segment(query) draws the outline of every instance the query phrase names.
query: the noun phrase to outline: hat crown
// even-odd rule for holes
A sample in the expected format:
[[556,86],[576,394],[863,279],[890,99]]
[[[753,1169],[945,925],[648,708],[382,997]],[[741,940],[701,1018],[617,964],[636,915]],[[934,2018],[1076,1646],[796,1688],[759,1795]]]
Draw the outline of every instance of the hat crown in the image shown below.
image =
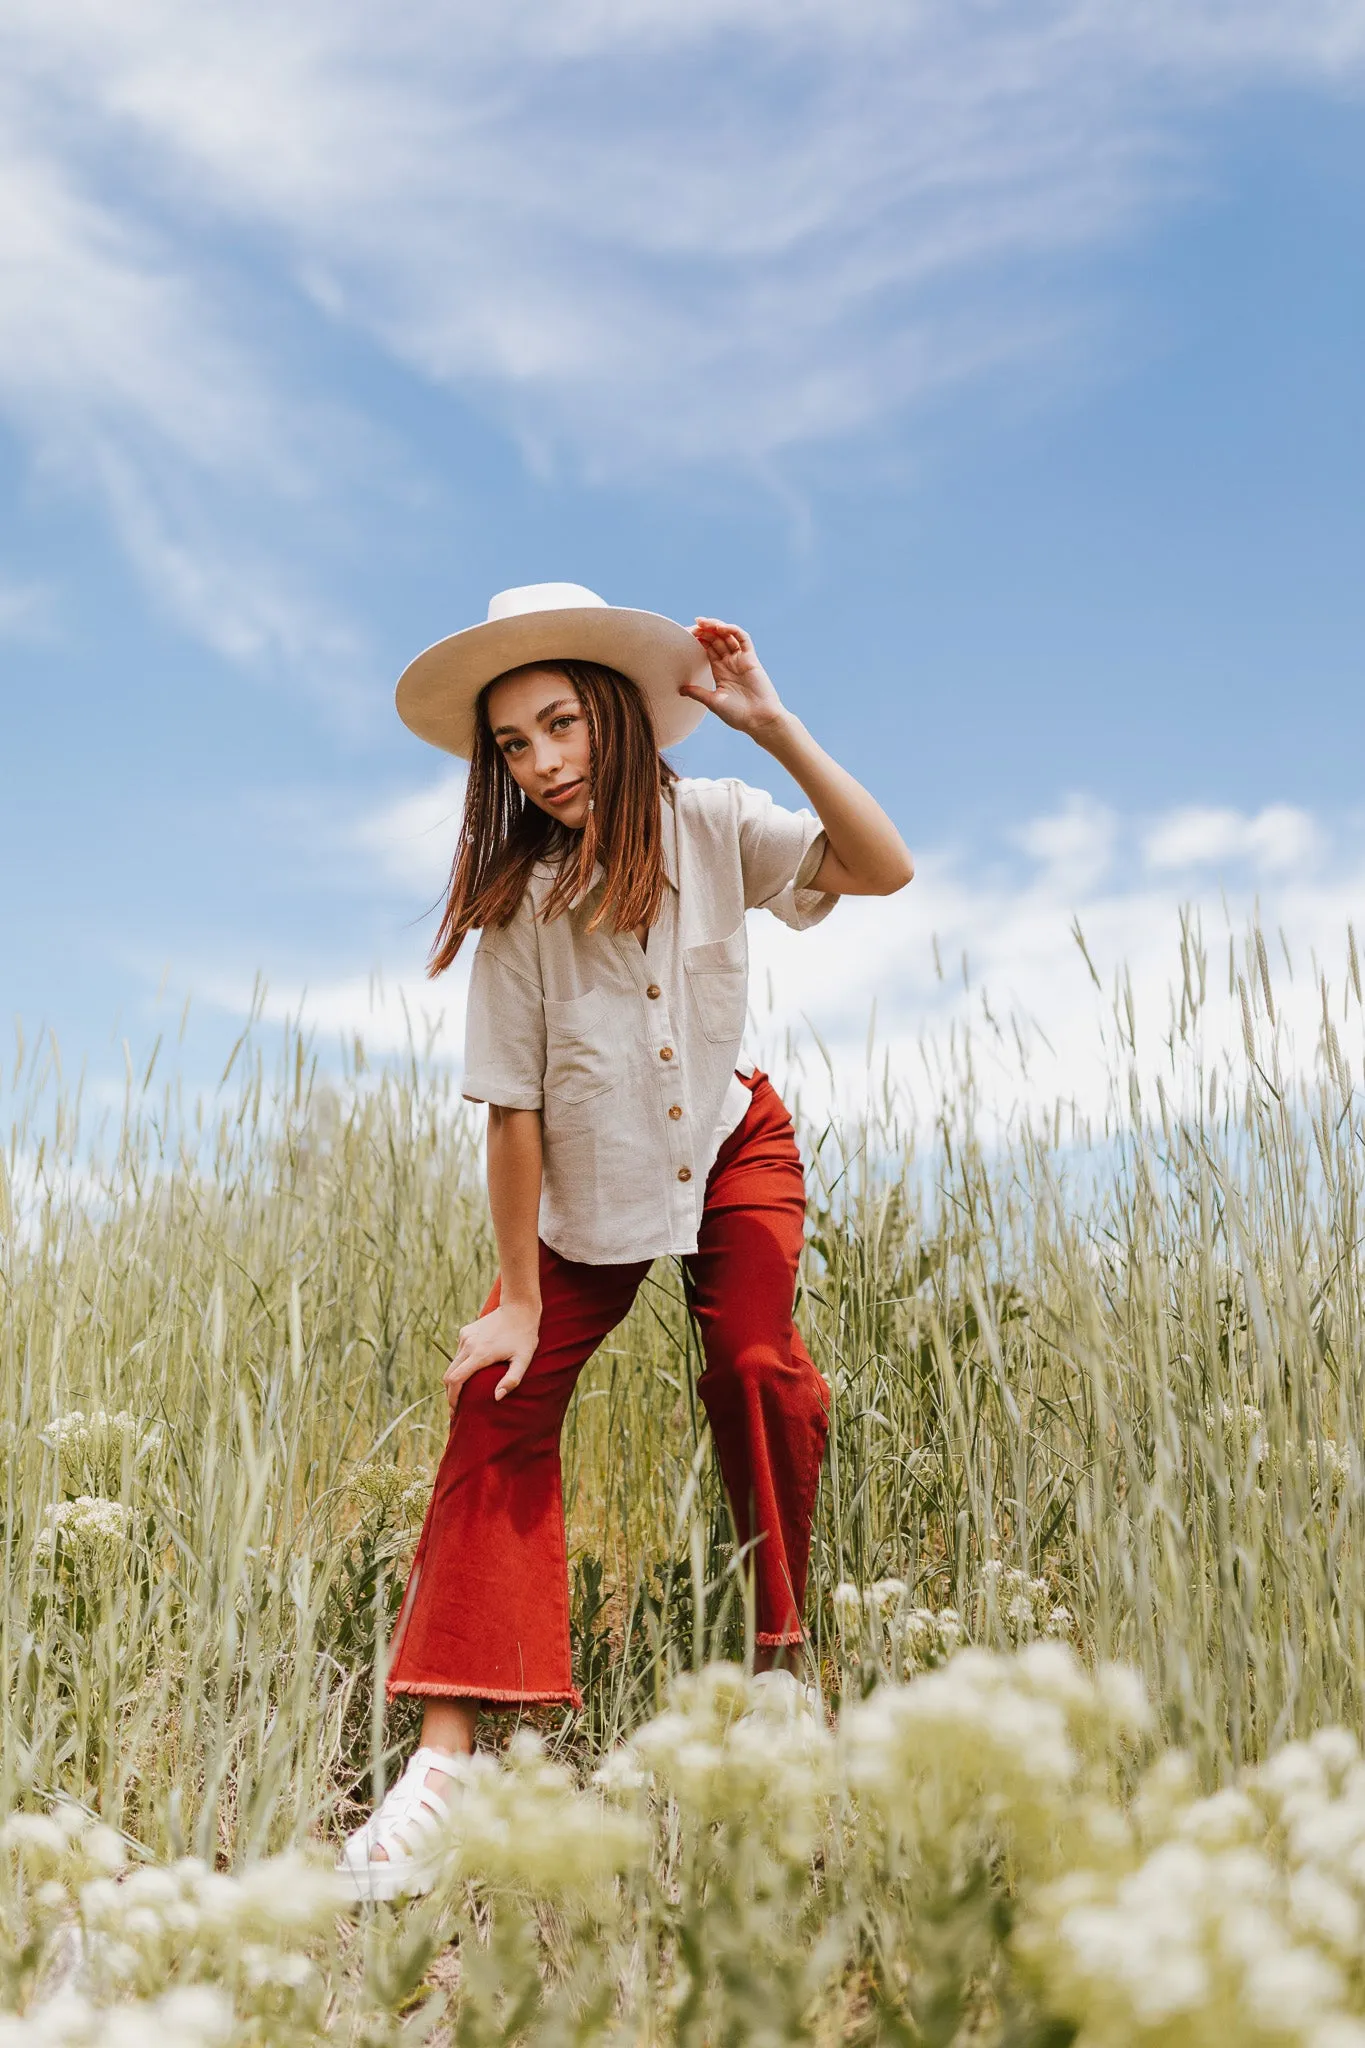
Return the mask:
[[495,594],[489,601],[487,624],[530,613],[594,607],[607,608],[606,601],[586,587],[572,583],[552,582],[511,588]]

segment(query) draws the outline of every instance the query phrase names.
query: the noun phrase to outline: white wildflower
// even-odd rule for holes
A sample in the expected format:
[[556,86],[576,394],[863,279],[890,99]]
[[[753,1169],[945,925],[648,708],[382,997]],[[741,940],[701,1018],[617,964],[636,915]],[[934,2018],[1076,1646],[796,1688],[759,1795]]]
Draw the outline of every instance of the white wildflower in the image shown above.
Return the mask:
[[1291,1920],[1298,1931],[1315,1939],[1343,1961],[1350,1962],[1358,1955],[1365,1923],[1360,1900],[1346,1887],[1318,1868],[1308,1865],[1291,1872],[1288,1883],[1288,1901]]
[[1338,2013],[1318,2022],[1303,2038],[1309,2048],[1365,2048],[1365,2022]]
[[67,1846],[67,1836],[51,1816],[21,1812],[10,1814],[0,1828],[0,1847],[16,1850],[24,1861],[38,1866],[55,1864],[62,1856]]
[[1285,1801],[1300,1793],[1309,1792],[1319,1795],[1325,1786],[1325,1772],[1322,1760],[1307,1743],[1292,1743],[1277,1751],[1260,1767],[1255,1776],[1256,1785],[1275,1802]]
[[266,1943],[246,1943],[240,1952],[240,1963],[247,1986],[253,1993],[280,1996],[289,2001],[318,1998],[324,1991],[323,1978],[308,1956],[289,1950],[281,1950]]
[[918,1672],[934,1669],[946,1662],[960,1644],[963,1632],[959,1615],[952,1609],[935,1610],[917,1608],[902,1616],[899,1623],[901,1676],[909,1677]]
[[375,1459],[359,1464],[348,1477],[348,1493],[367,1522],[387,1524],[406,1529],[415,1527],[423,1520],[431,1495],[431,1482],[394,1463]]
[[642,1768],[636,1756],[629,1748],[621,1747],[609,1753],[592,1775],[592,1783],[610,1796],[625,1797],[647,1789],[652,1782],[650,1773]]
[[55,1549],[59,1560],[86,1593],[103,1588],[127,1551],[132,1519],[131,1512],[124,1504],[102,1497],[83,1494],[72,1500],[49,1504],[44,1511],[43,1539]]
[[1042,1632],[1053,1603],[1045,1580],[1031,1577],[1019,1568],[1005,1566],[998,1560],[990,1560],[981,1569],[977,1596],[978,1618],[983,1631],[1002,1628],[1007,1641],[1023,1644]]
[[1104,1664],[1094,1673],[1095,1696],[1107,1724],[1111,1739],[1128,1746],[1137,1745],[1150,1735],[1155,1726],[1155,1714],[1140,1677],[1131,1668],[1116,1664]]
[[1054,1867],[1092,1777],[1101,1784],[1119,1751],[1142,1734],[1149,1711],[1139,1690],[1135,1700],[1105,1672],[1091,1678],[1064,1644],[1039,1641],[1014,1657],[964,1648],[945,1665],[902,1686],[882,1688],[843,1714],[848,1779],[864,1806],[912,1850],[935,1853],[961,1829],[984,1840],[1005,1835],[1024,1864],[1043,1871]]
[[206,1984],[177,1988],[154,2000],[107,2008],[97,2007],[73,1990],[25,2019],[0,2019],[0,2048],[223,2048],[236,2030],[232,2006],[222,1993]]
[[641,1819],[606,1801],[597,1790],[579,1791],[567,1769],[548,1760],[537,1736],[522,1730],[509,1746],[506,1765],[482,1754],[460,1760],[450,1798],[450,1874],[496,1885],[524,1888],[550,1898],[591,1896],[642,1857],[646,1844]]
[[[242,1934],[256,1932],[267,1938],[298,1938],[329,1930],[341,1908],[342,1894],[335,1870],[301,1854],[293,1851],[246,1866],[231,1882],[235,1885],[235,1925]],[[201,1899],[205,1880],[195,1879],[195,1898]]]
[[1243,1791],[1227,1788],[1207,1798],[1195,1801],[1179,1819],[1178,1833],[1203,1849],[1218,1850],[1259,1841],[1263,1832],[1263,1823],[1254,1802]]
[[136,1946],[143,1947],[160,1940],[163,1933],[163,1922],[160,1914],[152,1904],[133,1904],[124,1908],[121,1917],[121,1928],[124,1938]]
[[834,1739],[824,1724],[806,1712],[788,1712],[786,1702],[766,1700],[737,1667],[715,1664],[674,1684],[669,1709],[639,1730],[630,1745],[632,1753],[691,1819],[750,1830],[780,1854],[799,1860],[808,1855],[824,1818],[833,1787]]
[[102,1823],[94,1823],[85,1830],[79,1840],[80,1857],[87,1871],[110,1875],[120,1871],[126,1866],[127,1854],[125,1844],[115,1829]]
[[154,1911],[176,1902],[181,1896],[180,1887],[167,1869],[154,1866],[144,1866],[133,1871],[123,1884],[121,1897],[129,1905]]
[[861,1624],[863,1613],[863,1598],[860,1587],[846,1581],[835,1586],[832,1596],[832,1602],[836,1620],[842,1628],[856,1628]]
[[1340,1781],[1361,1762],[1360,1746],[1355,1736],[1345,1728],[1335,1726],[1318,1730],[1309,1739],[1309,1749],[1322,1765],[1331,1779]]
[[1329,1960],[1315,1949],[1272,1940],[1256,1943],[1244,1960],[1245,1972],[1240,2001],[1249,2017],[1253,2017],[1265,2032],[1292,2035],[1306,2020],[1322,2016],[1343,1997],[1344,1986],[1341,1974]]
[[127,1410],[83,1412],[75,1409],[54,1419],[42,1433],[42,1441],[56,1451],[63,1486],[69,1490],[78,1487],[97,1492],[119,1487],[125,1467],[135,1467],[151,1456],[161,1441],[161,1424],[144,1422]]
[[208,2048],[227,2039],[233,2031],[233,2014],[229,2003],[221,1993],[207,1986],[189,1986],[169,1992],[158,2004],[156,2009],[168,2037],[173,2038],[178,2031],[186,2043],[202,2043]]

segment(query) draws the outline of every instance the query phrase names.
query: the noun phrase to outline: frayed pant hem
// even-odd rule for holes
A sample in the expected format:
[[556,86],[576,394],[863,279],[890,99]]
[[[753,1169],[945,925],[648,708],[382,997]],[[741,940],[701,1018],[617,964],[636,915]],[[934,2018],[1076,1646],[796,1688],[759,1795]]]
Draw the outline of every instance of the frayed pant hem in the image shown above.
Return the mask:
[[484,1685],[470,1685],[400,1680],[386,1684],[386,1697],[405,1697],[465,1699],[488,1702],[495,1705],[565,1704],[580,1712],[583,1706],[583,1697],[577,1689],[532,1691],[494,1688]]

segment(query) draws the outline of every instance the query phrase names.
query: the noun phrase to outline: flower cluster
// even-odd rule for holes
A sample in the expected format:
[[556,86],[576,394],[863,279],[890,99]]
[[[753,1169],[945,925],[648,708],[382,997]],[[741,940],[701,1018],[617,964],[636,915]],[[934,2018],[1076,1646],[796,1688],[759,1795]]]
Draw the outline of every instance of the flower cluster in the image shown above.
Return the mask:
[[1076,1868],[1038,1893],[1015,1937],[1016,1952],[1038,1982],[1051,2009],[1065,2013],[1094,2048],[1149,2042],[1196,2048],[1226,2041],[1307,2048],[1365,2048],[1365,2025],[1360,2018],[1360,1975],[1365,1937],[1365,1767],[1354,1739],[1339,1729],[1284,1748],[1236,1787],[1199,1799],[1184,1758],[1165,1757],[1149,1776],[1133,1806],[1133,1829],[1124,1853],[1106,1869]]
[[[127,1860],[123,1842],[117,1832],[70,1802],[59,1802],[49,1813],[11,1812],[0,1827],[0,1851],[28,1881],[35,1897],[42,1895],[47,1904],[64,1904],[87,1879],[110,1876],[122,1870]],[[56,1891],[44,1893],[44,1886],[55,1886]]]
[[961,1647],[965,1634],[960,1616],[954,1608],[937,1609],[911,1608],[900,1618],[901,1654],[901,1674],[907,1678],[939,1668]]
[[1210,1407],[1205,1410],[1205,1424],[1210,1433],[1223,1433],[1245,1454],[1247,1462],[1258,1465],[1264,1458],[1268,1448],[1263,1410],[1252,1402],[1233,1403],[1225,1399],[1216,1408]]
[[319,2032],[326,2001],[326,1981],[308,1949],[331,1932],[346,1901],[335,1873],[296,1853],[258,1862],[236,1876],[213,1871],[198,1858],[129,1870],[122,1838],[69,1803],[45,1813],[12,1813],[0,1828],[0,1848],[9,1858],[11,1897],[23,1903],[22,1945],[36,1958],[51,1957],[62,1940],[74,1941],[79,1966],[56,1998],[39,2005],[25,2032],[0,2033],[0,2048],[10,2041],[113,2048],[162,2040],[209,2043],[227,2037],[235,2011],[246,2017],[282,2018]]
[[[1315,1432],[1301,1445],[1292,1441],[1282,1444],[1279,1453],[1279,1470],[1301,1475],[1318,1510],[1331,1507],[1352,1479],[1352,1462],[1348,1451],[1331,1435]],[[1210,1435],[1222,1435],[1245,1469],[1265,1477],[1272,1462],[1272,1440],[1262,1409],[1251,1403],[1235,1404],[1225,1401],[1204,1411],[1204,1425]],[[1255,1487],[1256,1498],[1263,1503],[1267,1495],[1264,1484]]]
[[306,1951],[309,1942],[330,1932],[344,1901],[335,1873],[293,1853],[259,1862],[236,1876],[214,1871],[198,1858],[187,1857],[167,1867],[141,1867],[120,1880],[99,1877],[82,1887],[77,1904],[89,1944],[88,1974],[104,1998],[134,1994],[145,1998],[171,1980],[231,1983],[248,2009],[319,2005],[324,1995],[323,1980]]
[[162,1435],[160,1424],[147,1424],[127,1410],[86,1412],[74,1409],[54,1419],[42,1433],[42,1441],[57,1453],[62,1488],[67,1492],[118,1493],[125,1469],[138,1466],[156,1450]]
[[1319,1505],[1330,1505],[1351,1480],[1351,1459],[1335,1439],[1326,1436],[1309,1441],[1302,1455],[1311,1491]]
[[[507,2039],[507,2014],[539,2015],[519,2038],[541,2045],[566,2038],[571,2013],[621,2011],[624,2038],[652,2037],[806,2041],[812,2001],[841,1996],[866,1965],[870,1927],[886,1967],[873,1988],[887,2014],[918,2027],[917,1974],[956,1941],[955,1982],[1005,1985],[1032,2038],[1074,2039],[1080,2048],[1365,2048],[1365,1762],[1355,1738],[1336,1728],[1282,1749],[1231,1787],[1202,1797],[1188,1756],[1167,1750],[1139,1772],[1153,1717],[1134,1675],[1113,1666],[1087,1672],[1067,1645],[1036,1641],[1011,1654],[969,1646],[907,1683],[883,1683],[829,1727],[795,1686],[762,1685],[721,1664],[676,1681],[667,1706],[581,1788],[530,1733],[516,1735],[504,1759],[470,1757],[455,1771],[447,1877],[432,1907],[375,1919],[345,1954],[334,1933],[342,1902],[335,1873],[295,1853],[222,1874],[194,1858],[128,1871],[121,1838],[73,1806],[11,1815],[0,1829],[0,1883],[21,2018],[0,2019],[0,2048],[226,2048],[229,2042],[312,2048],[338,2028],[338,1987],[363,1971],[364,2040],[395,2042],[434,1952],[434,1911],[460,1930],[460,2038],[472,2048]],[[55,1997],[33,1994],[61,1934],[76,1939],[77,1966]],[[884,1583],[858,1613],[903,1627],[916,1613]],[[641,1944],[630,1907],[643,1901],[677,1940]],[[557,1990],[541,1939],[547,1924],[562,1942]]]
[[430,1480],[416,1477],[409,1471],[390,1461],[369,1460],[356,1467],[350,1475],[347,1488],[348,1495],[366,1523],[412,1529],[422,1522],[431,1494]]
[[644,1856],[646,1837],[642,1819],[603,1798],[601,1790],[580,1791],[567,1768],[549,1761],[539,1736],[521,1729],[509,1744],[504,1764],[482,1753],[457,1761],[455,1790],[450,1794],[450,1876],[500,1888],[523,1889],[554,1900],[591,1899]]
[[960,1615],[954,1608],[933,1609],[911,1606],[905,1581],[889,1576],[864,1589],[845,1581],[834,1589],[833,1604],[841,1658],[849,1666],[873,1681],[882,1676],[897,1681],[944,1664],[962,1643],[965,1634]]
[[1141,1687],[1130,1673],[1113,1666],[1088,1675],[1070,1650],[1059,1643],[1035,1643],[1013,1657],[970,1648],[906,1686],[884,1686],[842,1716],[846,1780],[902,1862],[951,1860],[964,1868],[1003,1847],[1017,1872],[1041,1874],[1086,1848],[1105,1857],[1116,1818],[1104,1799],[1116,1759],[1146,1738],[1152,1718]]
[[0,2048],[223,2048],[236,2030],[232,2004],[221,1992],[205,1984],[173,1990],[156,2000],[103,2009],[79,1994],[64,1997],[24,2018],[0,2015]]
[[132,1524],[131,1510],[119,1502],[84,1493],[71,1500],[50,1504],[44,1511],[42,1540],[53,1548],[68,1582],[88,1595],[99,1591],[107,1584],[126,1555]]
[[982,1568],[977,1594],[978,1632],[982,1637],[1003,1638],[1012,1645],[1022,1645],[1038,1637],[1067,1638],[1073,1631],[1072,1615],[1064,1605],[1057,1603],[1046,1581],[991,1559]]
[[734,1665],[714,1664],[674,1682],[667,1709],[639,1731],[622,1757],[610,1759],[602,1775],[607,1783],[621,1783],[634,1770],[675,1801],[690,1821],[706,1826],[720,1824],[743,1830],[787,1859],[802,1860],[811,1854],[834,1790],[835,1743],[827,1727],[800,1700],[794,1686],[787,1692],[759,1687]]

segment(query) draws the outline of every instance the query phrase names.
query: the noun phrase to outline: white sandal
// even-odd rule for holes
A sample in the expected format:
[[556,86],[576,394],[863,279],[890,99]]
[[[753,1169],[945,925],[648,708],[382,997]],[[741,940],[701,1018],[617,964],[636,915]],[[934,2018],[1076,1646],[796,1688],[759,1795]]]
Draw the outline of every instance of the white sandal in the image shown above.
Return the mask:
[[753,1692],[757,1697],[750,1713],[757,1712],[769,1718],[787,1720],[805,1717],[823,1724],[824,1718],[822,1697],[816,1684],[802,1681],[789,1669],[775,1668],[755,1674],[751,1682]]
[[450,1799],[427,1783],[427,1773],[434,1769],[453,1781],[459,1773],[459,1760],[449,1753],[426,1747],[419,1748],[369,1820],[345,1840],[337,1871],[360,1901],[386,1901],[431,1890],[449,1848],[452,1817]]

